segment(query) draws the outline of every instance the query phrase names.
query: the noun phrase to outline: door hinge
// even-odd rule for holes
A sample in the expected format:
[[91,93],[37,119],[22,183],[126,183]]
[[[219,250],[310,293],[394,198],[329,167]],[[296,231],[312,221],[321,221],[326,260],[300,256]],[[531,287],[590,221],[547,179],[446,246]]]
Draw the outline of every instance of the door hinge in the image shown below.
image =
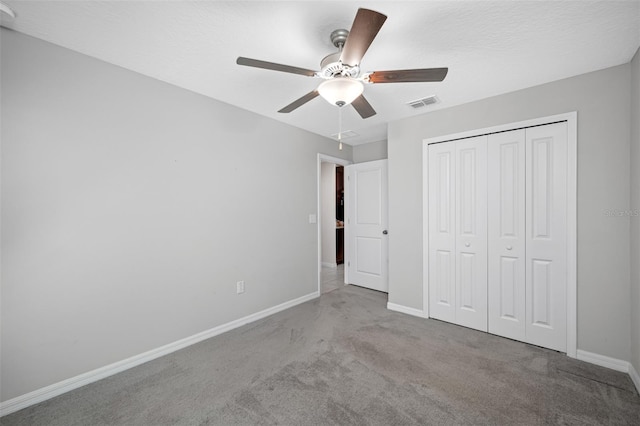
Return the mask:
[[350,267],[350,261],[348,261],[347,264],[348,267]]

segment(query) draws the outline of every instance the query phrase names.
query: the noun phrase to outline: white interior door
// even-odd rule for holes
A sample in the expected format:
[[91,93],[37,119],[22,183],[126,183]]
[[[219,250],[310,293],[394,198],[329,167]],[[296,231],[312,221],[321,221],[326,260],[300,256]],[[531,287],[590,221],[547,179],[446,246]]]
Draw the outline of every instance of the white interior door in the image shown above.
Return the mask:
[[488,332],[514,339],[524,341],[525,336],[525,129],[511,131],[489,135],[488,140],[488,322]]
[[349,283],[388,293],[388,243],[387,232],[388,220],[387,216],[388,202],[387,159],[345,166],[345,173],[347,180],[347,191],[346,196],[348,215],[346,226],[348,245],[347,274]]
[[456,220],[455,189],[455,142],[430,145],[428,149],[429,232],[428,251],[429,307],[431,317],[437,319],[450,322],[455,322],[456,307],[455,298],[455,251],[456,245],[455,224]]
[[456,210],[456,279],[456,323],[468,327],[487,332],[487,136],[480,136],[455,142],[456,162],[455,174]]
[[527,187],[526,202],[526,265],[527,269],[526,278],[526,342],[565,352],[566,346],[567,233],[567,122],[553,124],[526,129],[526,183]]

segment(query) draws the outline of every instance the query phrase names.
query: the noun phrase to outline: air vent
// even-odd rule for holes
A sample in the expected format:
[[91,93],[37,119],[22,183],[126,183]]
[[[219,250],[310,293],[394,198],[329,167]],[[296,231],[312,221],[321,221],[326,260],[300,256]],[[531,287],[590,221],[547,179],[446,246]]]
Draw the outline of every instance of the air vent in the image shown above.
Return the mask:
[[[351,138],[358,136],[359,135],[355,132],[350,130],[346,131],[343,131],[341,137],[342,141],[343,140]],[[331,135],[332,138],[337,139],[338,137],[338,133],[336,133]]]
[[439,99],[434,95],[428,97],[408,102],[409,103],[406,104],[415,109],[421,108],[430,105],[435,104],[439,102]]

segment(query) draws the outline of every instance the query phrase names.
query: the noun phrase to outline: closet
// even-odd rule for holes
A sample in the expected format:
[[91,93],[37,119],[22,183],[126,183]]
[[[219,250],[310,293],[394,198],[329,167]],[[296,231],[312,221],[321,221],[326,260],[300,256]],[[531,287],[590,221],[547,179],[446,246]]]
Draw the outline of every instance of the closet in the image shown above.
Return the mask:
[[567,303],[567,121],[483,135],[428,145],[428,265],[427,270],[429,307],[430,317],[560,351],[566,351]]

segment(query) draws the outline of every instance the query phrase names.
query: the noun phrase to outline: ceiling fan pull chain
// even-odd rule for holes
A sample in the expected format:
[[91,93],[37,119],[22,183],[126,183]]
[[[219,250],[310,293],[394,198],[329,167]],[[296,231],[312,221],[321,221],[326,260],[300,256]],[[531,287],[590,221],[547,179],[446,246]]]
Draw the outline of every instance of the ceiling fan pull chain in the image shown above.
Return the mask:
[[343,148],[341,139],[342,127],[342,107],[339,107],[339,130],[338,134],[339,146],[339,150],[342,150]]

